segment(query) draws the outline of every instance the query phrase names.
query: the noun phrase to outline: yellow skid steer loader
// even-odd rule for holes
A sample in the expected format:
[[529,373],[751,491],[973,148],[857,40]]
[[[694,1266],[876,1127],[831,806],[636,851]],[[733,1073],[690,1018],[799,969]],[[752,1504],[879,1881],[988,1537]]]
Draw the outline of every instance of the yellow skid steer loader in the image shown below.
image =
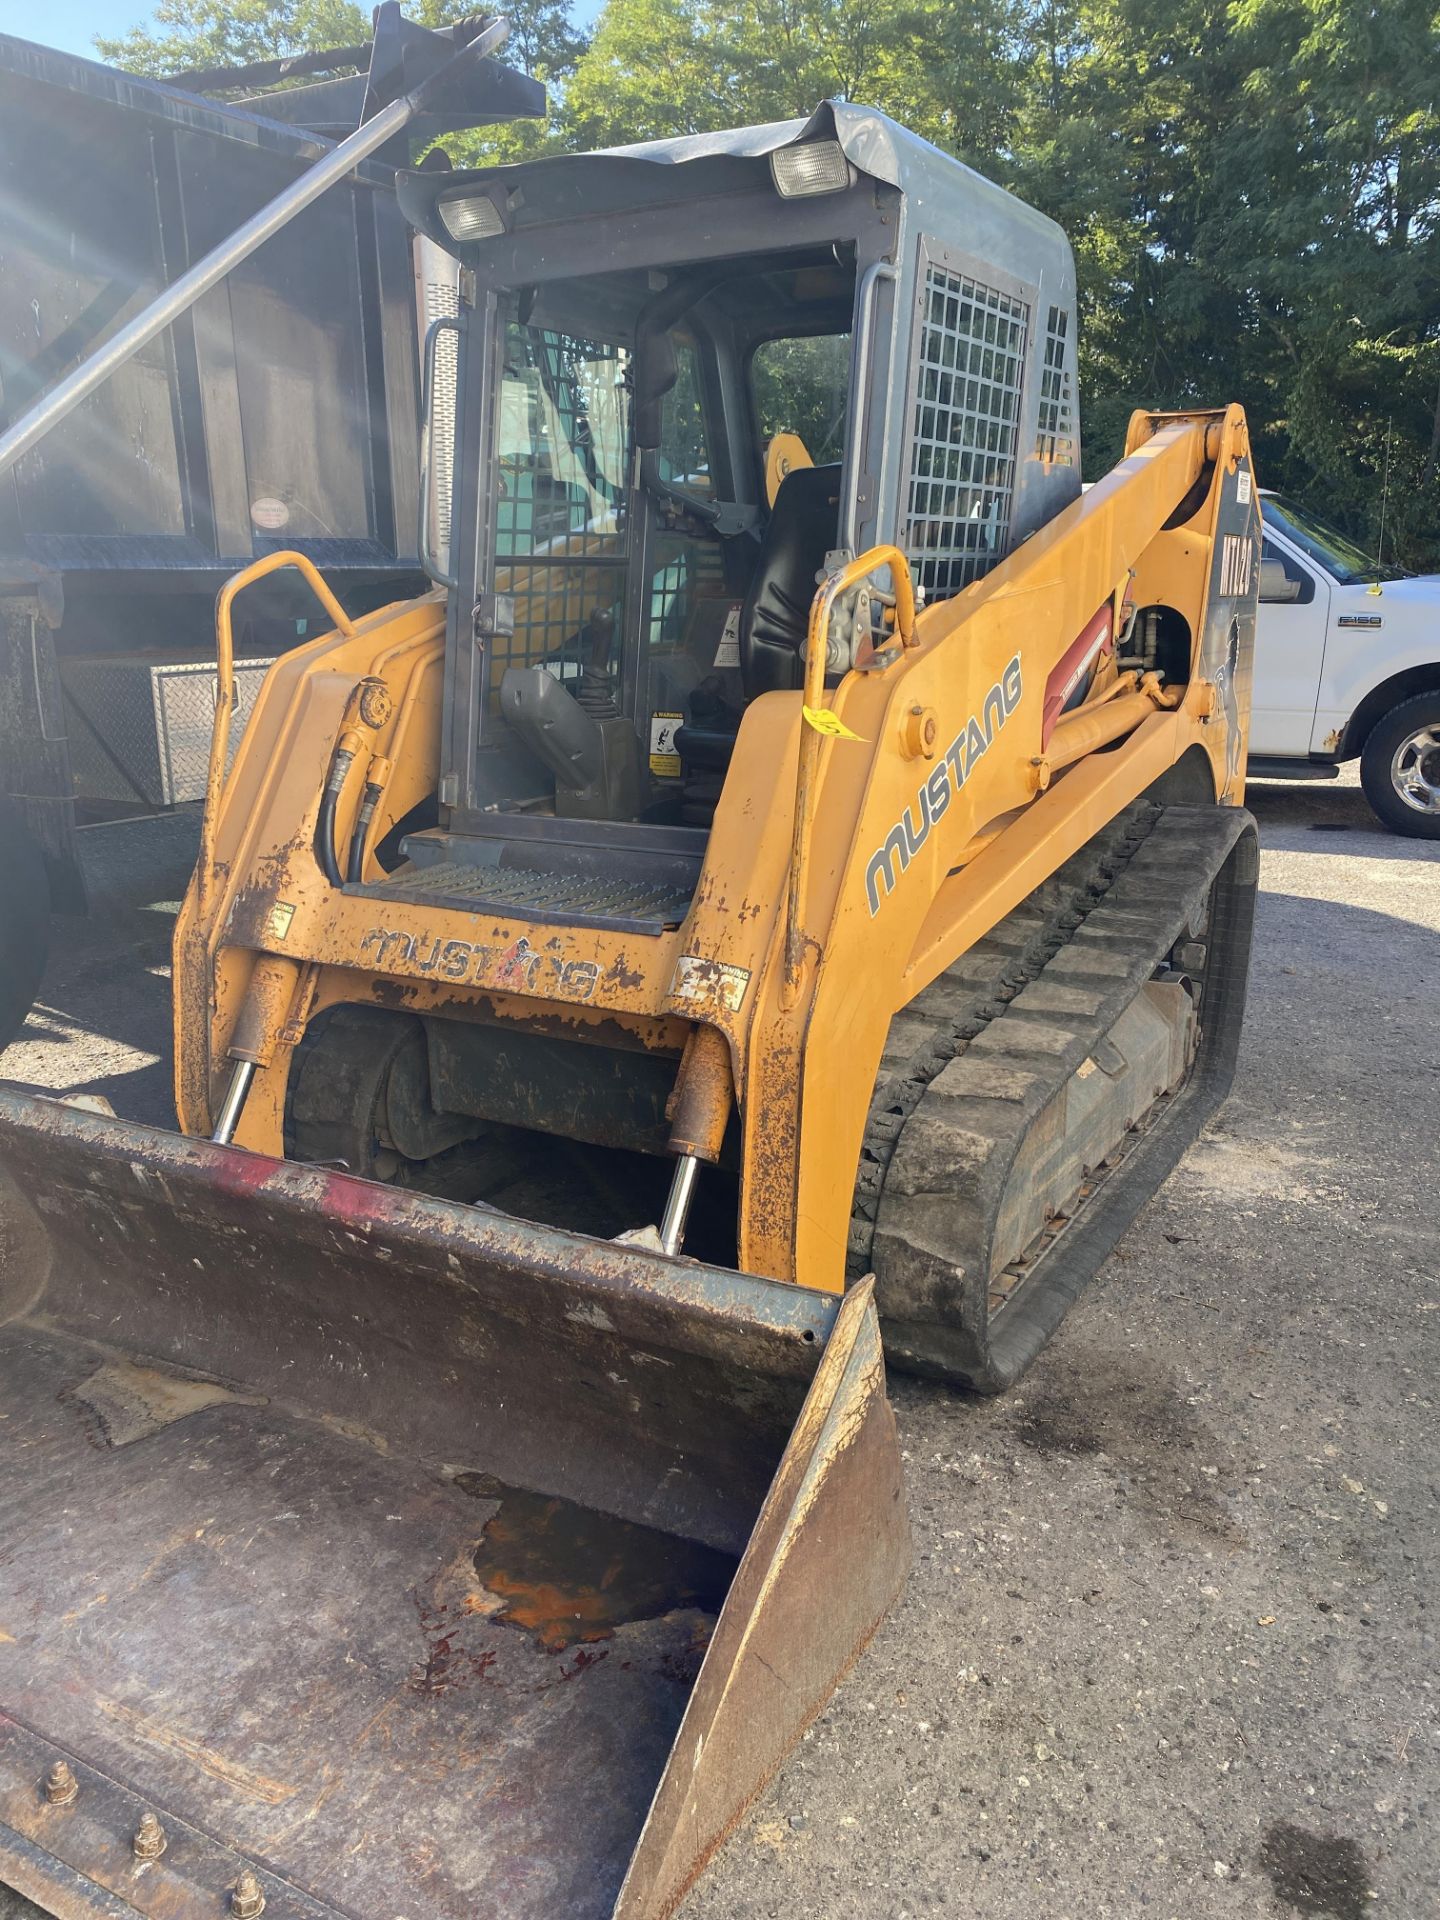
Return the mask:
[[[0,1108],[0,1877],[61,1917],[667,1915],[875,1629],[904,1578],[908,1532],[883,1360],[991,1393],[1027,1365],[1230,1083],[1243,1005],[1257,859],[1242,790],[1260,514],[1241,411],[1135,416],[1122,463],[1080,495],[1072,256],[1054,225],[873,111],[827,103],[808,121],[401,181],[408,217],[456,258],[460,303],[429,338],[422,539],[433,592],[352,620],[303,552],[277,552],[230,583],[218,602],[219,700],[199,865],[175,935],[177,1136],[7,1093]],[[275,665],[228,769],[234,598],[277,566],[300,568],[325,610],[328,630]]]

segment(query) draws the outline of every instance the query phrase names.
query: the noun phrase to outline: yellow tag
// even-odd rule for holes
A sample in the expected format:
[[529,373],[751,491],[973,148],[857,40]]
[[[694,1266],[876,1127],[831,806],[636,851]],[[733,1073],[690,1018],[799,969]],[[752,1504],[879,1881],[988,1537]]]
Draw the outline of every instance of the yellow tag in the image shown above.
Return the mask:
[[823,735],[859,742],[862,738],[849,729],[833,711],[802,706],[802,714],[806,723]]

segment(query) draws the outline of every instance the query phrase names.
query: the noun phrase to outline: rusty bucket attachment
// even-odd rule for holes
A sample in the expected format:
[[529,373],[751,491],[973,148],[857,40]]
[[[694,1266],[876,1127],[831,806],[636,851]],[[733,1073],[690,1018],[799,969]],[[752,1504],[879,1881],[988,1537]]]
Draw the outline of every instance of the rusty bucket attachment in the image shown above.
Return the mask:
[[56,1914],[299,1916],[667,1915],[854,1658],[898,1591],[909,1555],[899,1461],[869,1286],[842,1300],[0,1092],[0,1878]]

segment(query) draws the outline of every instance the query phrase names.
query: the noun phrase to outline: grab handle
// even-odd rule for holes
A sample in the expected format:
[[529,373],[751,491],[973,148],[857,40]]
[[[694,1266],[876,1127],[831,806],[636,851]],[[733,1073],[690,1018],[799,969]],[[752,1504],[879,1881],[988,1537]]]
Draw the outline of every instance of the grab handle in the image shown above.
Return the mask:
[[240,592],[260,579],[291,566],[300,572],[338,631],[353,638],[355,626],[309,557],[290,549],[266,555],[230,578],[221,589],[216,606],[216,636],[217,670],[216,699],[201,827],[198,878],[199,902],[202,916],[208,906],[213,884],[219,806],[225,780],[230,731],[235,705],[235,687],[232,606]]
[[[830,575],[812,602],[806,647],[803,701],[805,708],[814,711],[822,703],[831,614],[836,600],[883,566],[890,566],[894,591],[897,635],[904,650],[915,645],[916,603],[908,559],[902,551],[888,544],[871,548]],[[822,735],[815,727],[801,721],[796,797],[787,904],[784,992],[792,998],[798,990],[803,954],[800,914],[812,820],[815,778]]]

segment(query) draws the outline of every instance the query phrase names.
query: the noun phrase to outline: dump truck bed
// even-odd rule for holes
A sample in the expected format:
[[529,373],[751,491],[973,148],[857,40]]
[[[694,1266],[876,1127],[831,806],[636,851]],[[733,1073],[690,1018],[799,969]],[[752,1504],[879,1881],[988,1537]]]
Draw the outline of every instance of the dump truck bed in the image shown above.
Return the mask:
[[[872,1305],[736,1275],[0,1093],[0,1677],[0,1877],[56,1912],[216,1913],[245,1869],[256,1871],[269,1913],[595,1915],[633,1914],[666,1912],[829,1691],[897,1590],[907,1561],[898,1462]],[[159,1860],[136,1859],[132,1838],[149,1810],[168,1843]],[[44,1783],[62,1760],[78,1782],[73,1798],[47,1796]]]

